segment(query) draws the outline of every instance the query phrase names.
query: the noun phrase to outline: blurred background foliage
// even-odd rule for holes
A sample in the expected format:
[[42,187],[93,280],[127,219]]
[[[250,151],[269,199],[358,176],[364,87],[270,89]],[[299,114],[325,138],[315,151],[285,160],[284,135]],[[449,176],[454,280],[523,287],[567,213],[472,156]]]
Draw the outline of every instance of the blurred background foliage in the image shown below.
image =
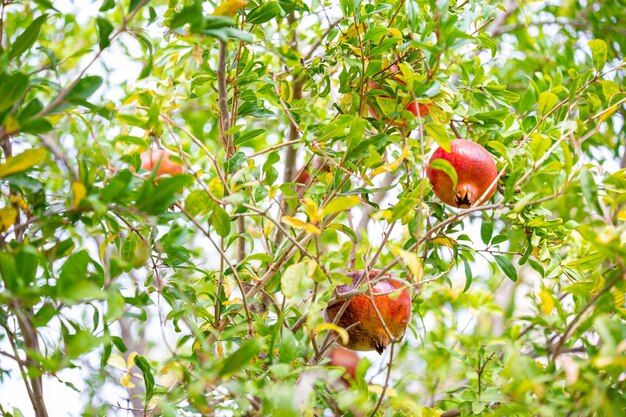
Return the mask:
[[[623,416],[626,351],[626,163],[624,53],[626,46],[626,5],[623,0],[558,2],[293,0],[246,1],[20,1],[2,0],[0,19],[0,248],[0,412],[4,415],[200,415],[559,416]],[[338,330],[324,324],[322,312],[349,271],[368,267],[389,270],[412,290],[413,316],[404,338],[381,356],[363,352],[356,378],[347,385],[325,356]],[[424,173],[431,152],[459,137],[485,145],[502,171],[495,196],[483,205],[461,210],[446,207],[435,198]],[[151,148],[167,149],[185,173],[161,178],[141,167],[140,153]],[[428,113],[417,118],[406,107],[416,100]]]

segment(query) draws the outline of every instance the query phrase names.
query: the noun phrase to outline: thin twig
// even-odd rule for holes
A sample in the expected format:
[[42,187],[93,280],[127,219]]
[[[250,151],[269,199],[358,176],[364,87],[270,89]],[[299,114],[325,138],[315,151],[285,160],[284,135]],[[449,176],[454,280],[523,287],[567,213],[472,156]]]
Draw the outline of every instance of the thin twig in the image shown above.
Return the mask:
[[376,404],[370,414],[370,417],[374,417],[381,405],[385,395],[387,389],[389,385],[390,378],[393,361],[394,347],[396,343],[392,343],[390,347],[390,353],[389,360],[387,366],[387,371],[385,383],[382,388],[381,394],[380,394]]

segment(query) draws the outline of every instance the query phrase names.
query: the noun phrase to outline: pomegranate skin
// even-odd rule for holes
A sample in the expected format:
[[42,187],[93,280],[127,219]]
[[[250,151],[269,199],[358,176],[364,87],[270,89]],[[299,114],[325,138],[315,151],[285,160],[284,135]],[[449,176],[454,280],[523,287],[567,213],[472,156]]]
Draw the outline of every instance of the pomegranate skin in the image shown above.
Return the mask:
[[158,165],[156,173],[157,178],[158,177],[166,174],[173,175],[183,174],[183,166],[170,160],[170,153],[164,150],[158,149],[151,149],[140,154],[141,164],[141,168],[150,171],[154,170],[154,167]]
[[[376,350],[380,355],[392,340],[397,340],[402,337],[410,320],[411,314],[411,296],[407,289],[393,293],[404,285],[395,280],[383,278],[372,284],[373,304],[368,294],[357,295],[346,301],[332,305],[325,310],[325,320],[332,323],[345,302],[349,302],[348,306],[338,320],[337,325],[347,330],[349,337],[348,343],[344,344],[340,341],[343,346],[353,350],[364,351]],[[355,271],[346,275],[353,280],[351,284],[337,287],[337,293],[342,294],[354,289],[356,284],[364,273],[363,271]],[[371,270],[367,279],[374,280],[379,274],[379,270]],[[387,273],[382,277],[390,277],[391,275]],[[389,331],[391,339],[385,328]]]
[[356,372],[357,368],[360,358],[354,351],[338,347],[334,347],[331,351],[329,355],[330,361],[328,365],[331,366],[342,367],[345,371],[343,379],[347,379],[349,378],[354,379],[356,376]]
[[[412,113],[416,117],[426,117],[429,113],[429,106],[432,105],[432,102],[424,103],[420,103],[416,101],[410,101],[404,109]],[[377,110],[374,106],[368,105],[368,111],[370,116],[380,121],[381,117]],[[390,125],[403,128],[407,126],[406,120],[395,118]],[[378,85],[370,82],[370,89],[378,88]],[[381,98],[392,98],[391,96],[387,95],[382,95]],[[386,121],[389,120],[385,117],[382,118]],[[404,84],[403,82],[400,83]]]
[[415,101],[410,103],[406,106],[406,110],[410,112],[416,116],[417,117],[423,117],[429,114],[429,108],[428,104],[419,103]]
[[[312,178],[309,172],[309,166],[306,166],[298,171],[299,173],[294,181],[299,184],[301,184],[296,186],[296,192],[301,195],[307,187],[308,187],[310,183],[317,181],[317,178]],[[312,163],[311,171],[315,175],[322,175],[330,171],[330,164],[326,162],[322,159],[315,159]]]
[[[443,202],[454,207],[465,208],[474,205],[481,196],[480,204],[491,198],[495,192],[496,186],[494,182],[498,174],[496,164],[491,154],[481,145],[465,139],[451,140],[451,152],[446,152],[441,146],[434,152],[429,161],[429,165],[426,173],[432,185],[435,195]],[[454,189],[452,181],[448,175],[443,171],[431,168],[432,164],[436,159],[443,159],[447,161],[455,168],[458,178],[456,190]],[[493,183],[493,186],[485,193]]]
[[306,168],[301,170],[301,171],[297,177],[294,182],[300,184],[296,186],[296,191],[298,194],[302,194],[307,186],[311,182],[311,178]]

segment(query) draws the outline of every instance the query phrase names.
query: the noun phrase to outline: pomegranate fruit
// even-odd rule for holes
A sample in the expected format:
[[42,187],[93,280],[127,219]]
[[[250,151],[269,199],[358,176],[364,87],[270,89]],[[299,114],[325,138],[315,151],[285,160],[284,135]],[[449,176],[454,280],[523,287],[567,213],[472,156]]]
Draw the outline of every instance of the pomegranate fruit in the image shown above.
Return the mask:
[[158,177],[167,174],[172,175],[183,174],[183,168],[181,164],[171,161],[170,158],[171,154],[165,150],[157,149],[151,149],[140,153],[141,163],[141,168],[152,172],[158,164],[156,175]]
[[[350,338],[344,346],[350,349],[362,351],[376,350],[380,355],[389,343],[402,337],[410,320],[411,312],[411,298],[408,289],[398,290],[404,285],[397,281],[383,277],[392,277],[387,273],[382,275],[383,279],[371,283],[372,298],[368,293],[357,295],[349,299],[330,306],[325,311],[325,321],[334,322],[337,315],[345,303],[349,303],[345,310],[338,320],[336,324],[346,329]],[[365,271],[355,271],[346,275],[353,280],[351,284],[338,286],[337,293],[343,294],[356,288]],[[367,279],[371,281],[378,277],[380,271],[371,269],[368,276],[364,277],[360,284],[365,284]]]
[[[422,103],[415,101],[410,101],[404,109],[410,112],[416,117],[424,117],[429,114],[429,107],[433,104],[432,102]],[[378,106],[369,105],[368,108],[369,114],[373,117],[379,120],[381,118],[377,109]],[[392,126],[401,127],[407,127],[407,121],[400,119],[395,119],[391,124]],[[399,67],[395,64],[389,67],[389,71],[392,75],[400,72]],[[378,84],[369,80],[368,85],[370,90],[382,88]],[[402,85],[407,85],[398,75],[394,75],[392,79]],[[394,98],[388,95],[380,95],[379,98]]]
[[356,372],[357,368],[360,358],[354,351],[343,348],[337,347],[332,349],[329,355],[330,361],[328,365],[343,368],[345,371],[343,378],[345,380],[350,379],[348,378],[354,379],[356,376]]
[[[427,170],[427,176],[432,184],[435,195],[443,202],[454,207],[465,208],[474,205],[480,197],[481,203],[491,198],[495,191],[496,186],[494,182],[498,174],[495,161],[491,154],[482,146],[469,140],[457,139],[451,141],[451,153],[440,147],[431,156]],[[439,158],[447,161],[455,168],[457,175],[457,186],[454,188],[452,179],[443,171],[432,167],[433,162]]]
[[[304,167],[306,168],[300,170],[299,173],[294,182],[300,184],[296,186],[296,190],[298,194],[302,194],[306,188],[311,182],[316,181],[316,179],[313,179],[309,173],[309,167]],[[312,164],[312,173],[322,174],[330,171],[330,164],[325,162],[321,159],[315,159]]]

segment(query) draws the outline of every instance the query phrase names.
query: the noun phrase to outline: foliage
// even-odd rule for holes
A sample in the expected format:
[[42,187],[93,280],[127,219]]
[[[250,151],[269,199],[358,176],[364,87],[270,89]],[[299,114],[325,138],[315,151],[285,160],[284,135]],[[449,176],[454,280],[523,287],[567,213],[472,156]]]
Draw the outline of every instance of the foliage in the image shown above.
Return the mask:
[[[82,415],[117,415],[133,409],[137,415],[317,415],[516,416],[623,415],[626,356],[626,160],[624,66],[626,15],[623,0],[592,2],[391,1],[241,0],[100,1],[88,19],[47,0],[30,2],[3,0],[0,30],[0,190],[0,342],[2,391],[16,378],[25,384],[36,416],[48,415],[42,394],[49,384],[79,367],[83,385],[66,385],[83,393]],[[335,286],[346,282],[345,272],[368,267],[390,271],[413,291],[413,318],[405,336],[379,359],[366,353],[350,386],[338,381],[342,370],[327,366],[326,350],[346,331],[323,321],[323,309],[336,300]],[[445,206],[435,199],[425,175],[427,160],[437,146],[447,148],[452,137],[468,138],[487,147],[501,172],[495,197],[483,205],[459,210]],[[141,168],[139,153],[153,147],[168,149],[187,173],[159,178]],[[32,413],[8,403],[0,406],[6,417]],[[429,113],[417,118],[406,107],[417,100]],[[101,387],[117,387],[121,398],[109,398]],[[311,181],[298,181],[306,167]]]

